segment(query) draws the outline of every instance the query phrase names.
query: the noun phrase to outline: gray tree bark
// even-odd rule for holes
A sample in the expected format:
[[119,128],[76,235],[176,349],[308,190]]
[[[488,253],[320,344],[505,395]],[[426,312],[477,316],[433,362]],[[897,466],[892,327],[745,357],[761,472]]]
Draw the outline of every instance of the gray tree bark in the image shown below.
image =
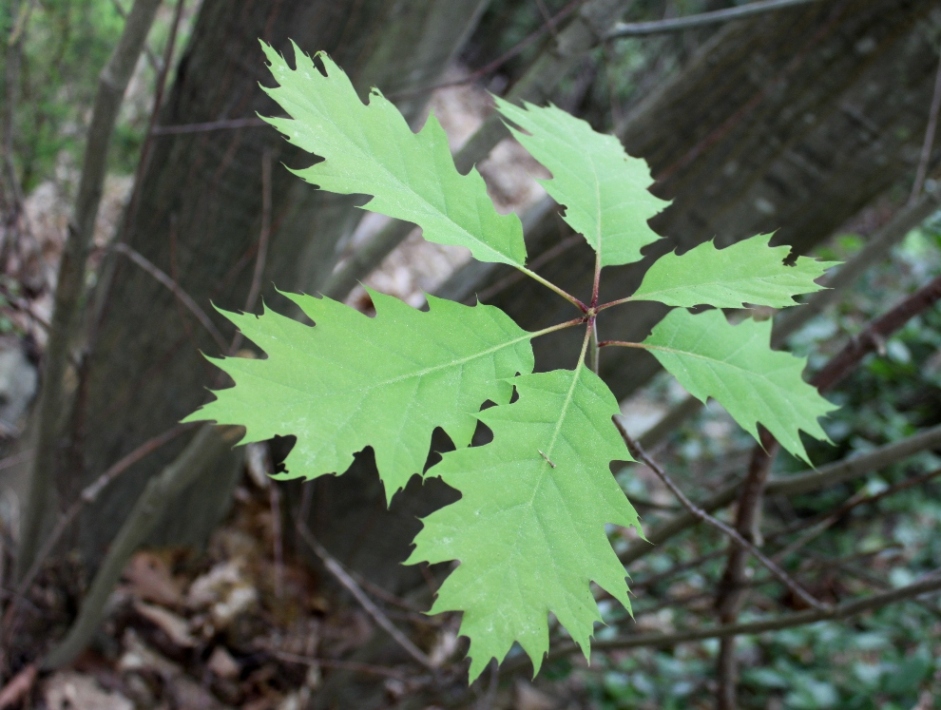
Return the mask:
[[[636,107],[618,132],[629,153],[647,159],[657,180],[653,192],[674,202],[650,224],[667,239],[651,247],[643,263],[605,270],[602,281],[602,301],[630,295],[652,260],[672,249],[684,250],[713,237],[723,246],[757,233],[776,232],[775,242],[793,245],[795,252],[805,253],[878,197],[901,183],[906,190],[914,176],[929,111],[938,59],[935,40],[941,6],[936,0],[840,0],[789,9],[723,27],[700,49],[687,67]],[[506,309],[522,326],[534,330],[573,317],[571,306],[534,283],[522,282],[499,292],[487,301]],[[602,352],[602,374],[620,398],[627,395],[651,377],[660,367],[646,353],[619,348]],[[641,340],[662,316],[665,308],[638,303],[606,312],[599,322],[601,339]],[[580,298],[590,293],[594,256],[581,244],[549,262],[539,272]],[[581,342],[565,332],[535,342],[539,368],[572,367]],[[549,249],[567,234],[559,218],[551,214],[526,236],[532,260]],[[512,274],[501,266],[472,287],[460,272],[446,288],[451,292],[481,293]],[[931,165],[937,165],[941,151],[936,150]]]
[[[272,239],[262,284],[266,299],[277,300],[270,283],[289,289],[316,279],[319,262],[333,252],[349,221],[350,201],[327,198],[277,165],[303,166],[312,160],[293,150],[269,127],[155,135],[148,167],[135,189],[131,212],[120,238],[173,278],[202,307],[243,308],[256,256],[262,201],[262,158],[266,153],[274,161],[271,184]],[[298,0],[280,2],[205,0],[160,119],[161,126],[186,125],[275,113],[276,107],[257,86],[270,81],[258,43],[259,37],[285,52],[291,37],[308,52],[325,49],[341,64],[364,94],[372,84],[387,92],[433,82],[473,26],[486,0],[411,2],[404,0],[368,0],[357,3]],[[101,306],[90,343],[91,352],[79,382],[71,432],[71,465],[60,470],[59,485],[65,499],[125,453],[168,428],[205,400],[207,383],[221,384],[199,351],[218,355],[218,347],[164,287],[126,258],[112,254],[112,272],[96,295]],[[211,474],[176,498],[152,542],[200,543],[224,511],[235,480],[234,454],[218,461]],[[80,536],[86,560],[97,561],[150,477],[180,453],[186,441],[170,444],[120,478],[84,516]],[[404,108],[414,118],[426,97],[416,97]],[[224,320],[216,318],[218,327],[228,334]]]

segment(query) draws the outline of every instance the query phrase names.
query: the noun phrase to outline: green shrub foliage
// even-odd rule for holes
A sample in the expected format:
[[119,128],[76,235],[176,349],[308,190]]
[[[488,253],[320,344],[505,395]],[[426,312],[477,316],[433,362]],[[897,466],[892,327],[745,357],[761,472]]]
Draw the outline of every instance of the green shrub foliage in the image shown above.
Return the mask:
[[[267,354],[267,359],[225,358],[212,361],[231,376],[236,386],[216,392],[216,399],[187,418],[246,427],[245,444],[287,434],[298,437],[281,479],[345,472],[356,452],[371,445],[389,500],[414,475],[439,478],[459,491],[462,498],[425,518],[408,563],[459,561],[441,588],[431,612],[461,611],[461,633],[470,638],[471,681],[495,658],[500,661],[517,641],[538,669],[549,646],[548,614],[553,614],[587,654],[594,623],[601,619],[589,585],[594,582],[630,609],[625,571],[607,539],[606,524],[639,528],[637,515],[610,473],[611,462],[632,460],[612,418],[620,410],[608,386],[585,364],[595,321],[608,308],[632,300],[657,301],[673,308],[643,343],[602,343],[647,349],[697,398],[713,397],[754,437],[762,423],[790,453],[807,459],[799,432],[827,439],[817,420],[834,408],[801,378],[804,360],[769,348],[770,322],[747,320],[733,327],[717,307],[788,306],[795,295],[820,290],[815,281],[831,264],[802,257],[786,266],[787,247],[772,248],[764,234],[720,250],[709,242],[680,255],[669,253],[651,267],[635,295],[610,304],[582,303],[528,269],[520,219],[497,213],[476,170],[462,176],[455,168],[444,132],[433,115],[417,134],[378,89],[363,104],[345,74],[322,52],[314,60],[295,47],[295,68],[271,47],[263,44],[277,86],[265,89],[290,117],[266,119],[295,145],[324,159],[295,174],[325,191],[370,195],[366,209],[417,224],[430,242],[466,246],[478,260],[511,265],[569,299],[579,309],[574,320],[534,333],[523,331],[500,309],[480,304],[470,307],[430,297],[428,312],[420,312],[389,296],[371,292],[377,315],[371,319],[327,297],[289,296],[315,324],[311,327],[267,310],[261,315],[225,314],[241,331]],[[597,253],[597,281],[603,267],[638,261],[643,247],[659,239],[646,223],[667,204],[648,192],[652,179],[645,161],[628,157],[618,142],[555,107],[516,106],[497,99],[497,108],[523,146],[553,174],[543,187],[565,209],[564,218]],[[565,327],[584,327],[583,351],[572,369],[533,374],[532,339]],[[446,430],[457,448],[422,475],[433,428]],[[492,429],[493,441],[483,446],[469,447],[478,419]],[[695,315],[685,309],[696,306],[715,307]]]

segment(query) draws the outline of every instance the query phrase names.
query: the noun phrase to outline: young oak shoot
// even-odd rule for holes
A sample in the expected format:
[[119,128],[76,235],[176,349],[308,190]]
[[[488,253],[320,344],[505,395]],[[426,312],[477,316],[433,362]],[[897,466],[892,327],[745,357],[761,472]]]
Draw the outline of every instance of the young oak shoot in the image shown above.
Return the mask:
[[[594,624],[601,619],[589,585],[594,582],[630,609],[625,572],[606,537],[606,524],[639,528],[637,515],[610,473],[611,462],[632,460],[613,422],[619,407],[608,386],[583,362],[602,345],[646,348],[697,398],[715,397],[753,437],[763,423],[792,454],[807,459],[799,432],[827,439],[817,420],[834,408],[801,378],[804,360],[770,349],[770,323],[747,321],[732,327],[718,309],[693,316],[688,307],[787,306],[796,295],[820,289],[815,282],[831,264],[803,258],[786,267],[787,247],[771,248],[763,234],[718,251],[711,243],[656,261],[633,296],[599,305],[598,287],[603,267],[639,261],[643,247],[659,239],[646,222],[667,204],[648,192],[652,179],[644,161],[627,156],[615,138],[594,132],[586,123],[554,107],[516,106],[497,99],[498,108],[519,141],[553,176],[541,184],[565,210],[564,218],[597,253],[594,289],[586,303],[528,269],[520,219],[497,213],[476,170],[462,176],[455,168],[444,132],[433,116],[414,134],[394,106],[374,89],[364,104],[343,72],[322,52],[314,60],[295,47],[295,67],[263,42],[276,86],[265,89],[290,117],[266,119],[292,143],[324,160],[295,174],[327,191],[371,196],[363,208],[417,224],[427,240],[468,247],[476,259],[512,265],[578,307],[574,319],[538,332],[525,332],[498,308],[480,304],[470,307],[429,296],[429,311],[420,312],[392,297],[370,291],[377,311],[373,319],[329,298],[288,295],[315,324],[313,328],[265,309],[262,315],[224,313],[267,357],[213,359],[236,383],[185,420],[245,426],[244,444],[287,434],[298,438],[278,479],[343,474],[357,452],[371,445],[389,501],[413,475],[421,475],[435,426],[447,431],[456,448],[423,475],[439,478],[460,492],[462,498],[425,518],[408,563],[459,561],[442,586],[431,612],[462,611],[461,634],[470,638],[471,682],[494,657],[500,662],[517,641],[538,670],[549,645],[548,614],[553,614],[587,655]],[[595,321],[604,310],[632,300],[653,300],[674,307],[644,342],[594,342]],[[535,374],[531,340],[558,329],[584,327],[582,353],[571,369]],[[469,447],[478,420],[493,430],[492,443]]]

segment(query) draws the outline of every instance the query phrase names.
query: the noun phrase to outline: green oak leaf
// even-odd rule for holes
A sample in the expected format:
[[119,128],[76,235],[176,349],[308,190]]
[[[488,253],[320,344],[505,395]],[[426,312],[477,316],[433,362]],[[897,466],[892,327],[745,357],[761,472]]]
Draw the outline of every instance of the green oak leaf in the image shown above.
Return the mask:
[[438,477],[461,493],[462,499],[427,516],[408,564],[423,561],[431,563],[459,560],[460,564],[443,583],[431,612],[463,611],[461,634],[470,637],[470,680],[476,678],[493,657],[500,662],[516,640],[530,656],[537,672],[549,643],[547,615],[552,612],[587,655],[594,622],[602,620],[588,583],[594,581],[630,610],[624,569],[607,539],[605,523],[639,528],[637,515],[610,472],[610,462],[633,460],[611,419],[620,409],[608,387],[582,364],[574,371],[560,370],[514,378],[520,399],[513,403],[483,410],[478,417],[494,432],[491,444],[449,452],[425,475]]
[[709,305],[719,308],[737,308],[748,304],[781,308],[794,305],[794,295],[818,291],[824,288],[814,282],[829,268],[838,264],[799,256],[793,267],[783,263],[791,251],[789,246],[770,247],[771,235],[758,235],[718,250],[712,242],[705,242],[681,255],[671,253],[663,256],[649,268],[640,287],[632,296],[632,300],[653,300],[670,306],[689,307]]
[[243,443],[265,440],[277,435],[296,435],[297,441],[285,462],[287,472],[275,478],[312,478],[329,473],[343,473],[353,461],[353,454],[371,445],[388,499],[424,468],[434,427],[442,427],[458,448],[470,444],[481,405],[488,400],[498,404],[508,402],[513,386],[506,378],[533,371],[532,337],[496,307],[480,305],[470,307],[429,296],[429,312],[421,312],[393,297],[370,291],[377,312],[374,319],[332,299],[286,294],[316,325],[312,327],[266,309],[263,315],[224,313],[244,334],[267,354],[267,359],[231,358],[211,360],[234,379],[235,387],[214,392],[217,398],[183,421],[208,420],[247,427]]
[[721,310],[711,310],[695,315],[684,309],[671,310],[653,330],[643,344],[680,383],[685,389],[704,403],[709,396],[715,398],[743,428],[758,440],[757,423],[763,424],[787,451],[809,463],[807,454],[799,436],[799,429],[818,439],[829,441],[817,419],[837,409],[801,378],[806,360],[784,352],[770,349],[771,321],[746,320],[735,326],[729,324]]
[[646,223],[670,203],[651,195],[648,189],[653,182],[645,160],[629,157],[616,137],[595,132],[585,120],[576,118],[554,106],[539,107],[526,103],[524,109],[496,97],[497,107],[502,115],[522,130],[509,126],[514,135],[533,157],[552,173],[552,179],[539,181],[554,200],[565,206],[564,220],[577,232],[583,235],[599,256],[601,266],[626,264],[641,259],[641,248],[661,238]]
[[430,242],[468,247],[477,260],[523,266],[526,256],[521,223],[515,214],[499,215],[487,193],[484,181],[474,168],[465,176],[456,170],[444,131],[435,117],[430,115],[420,133],[414,133],[394,105],[373,88],[368,105],[363,103],[346,75],[323,51],[315,55],[327,72],[325,77],[310,58],[294,44],[296,69],[291,69],[284,58],[267,44],[261,42],[278,87],[264,89],[292,118],[265,118],[293,144],[326,160],[294,173],[322,189],[341,194],[362,194],[374,196],[363,208],[417,224]]

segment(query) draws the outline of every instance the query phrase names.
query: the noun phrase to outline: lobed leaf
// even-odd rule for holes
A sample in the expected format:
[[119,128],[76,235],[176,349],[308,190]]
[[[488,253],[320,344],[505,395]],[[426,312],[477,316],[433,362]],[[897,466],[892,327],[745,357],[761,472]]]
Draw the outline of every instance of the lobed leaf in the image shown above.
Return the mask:
[[595,132],[585,120],[578,119],[554,106],[539,107],[526,103],[524,109],[496,97],[497,107],[502,115],[518,127],[508,126],[513,134],[534,157],[552,173],[552,179],[539,181],[551,196],[566,208],[563,218],[577,232],[583,235],[599,256],[602,266],[626,264],[641,259],[641,248],[661,238],[646,223],[670,203],[653,196],[648,189],[653,183],[646,161],[628,156],[616,137]]
[[830,441],[816,420],[837,409],[801,378],[806,360],[770,348],[771,321],[746,320],[736,326],[730,325],[721,311],[713,310],[694,315],[684,309],[671,310],[653,330],[643,344],[679,382],[688,391],[703,402],[709,397],[716,399],[743,428],[758,440],[757,423],[763,424],[787,451],[809,463],[807,454],[798,434],[800,430],[818,439]]
[[322,189],[341,194],[362,194],[374,196],[363,208],[419,225],[425,239],[433,242],[468,247],[476,259],[522,267],[527,256],[520,221],[515,214],[501,215],[497,213],[476,168],[464,176],[457,172],[450,152],[447,137],[436,118],[430,115],[420,133],[413,133],[397,108],[373,88],[368,105],[363,103],[346,75],[323,51],[315,55],[327,72],[325,77],[310,58],[294,44],[296,69],[291,69],[284,58],[267,44],[261,42],[278,87],[264,89],[292,118],[264,118],[293,144],[326,160],[294,173]]
[[235,387],[214,392],[217,398],[183,421],[214,420],[219,423],[246,426],[243,444],[293,434],[298,438],[285,463],[287,472],[274,477],[284,479],[344,472],[352,462],[353,454],[372,445],[388,499],[424,468],[434,427],[442,427],[458,448],[470,444],[481,405],[488,400],[498,404],[508,402],[513,388],[506,378],[533,371],[531,337],[498,308],[481,305],[470,307],[429,296],[429,312],[420,312],[393,297],[370,291],[377,312],[374,319],[329,298],[287,294],[316,325],[311,327],[266,309],[263,315],[223,313],[269,356],[265,359],[231,358],[211,360],[234,379]]
[[709,305],[719,308],[737,308],[749,304],[782,308],[794,305],[793,295],[815,292],[824,289],[814,281],[839,262],[826,262],[800,256],[792,267],[783,263],[791,251],[789,246],[770,247],[771,235],[758,235],[718,250],[712,241],[706,242],[681,255],[674,253],[664,255],[649,268],[640,287],[631,297],[635,300],[654,300],[670,306],[687,307]]
[[612,460],[632,460],[611,418],[620,412],[611,390],[593,373],[582,365],[575,370],[528,375],[514,379],[520,399],[514,403],[485,410],[478,416],[494,432],[491,444],[449,452],[426,475],[438,477],[461,492],[461,499],[425,518],[409,563],[460,560],[460,564],[443,583],[431,612],[463,611],[461,634],[470,637],[470,680],[476,678],[493,657],[501,661],[515,640],[528,652],[537,673],[549,643],[547,615],[552,612],[587,655],[594,622],[602,620],[588,582],[597,583],[630,610],[624,571],[605,534],[605,522],[639,529],[637,514],[608,470]]

